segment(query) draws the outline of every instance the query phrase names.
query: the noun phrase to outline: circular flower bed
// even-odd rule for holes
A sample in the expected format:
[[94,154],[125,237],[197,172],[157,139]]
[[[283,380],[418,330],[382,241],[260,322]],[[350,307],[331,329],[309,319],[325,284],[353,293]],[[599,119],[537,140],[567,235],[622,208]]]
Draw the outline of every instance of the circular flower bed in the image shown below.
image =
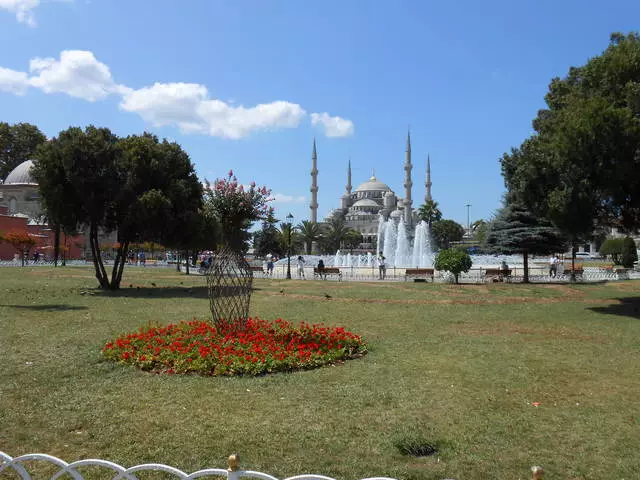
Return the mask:
[[255,318],[249,318],[245,329],[236,332],[235,326],[222,324],[217,326],[210,322],[197,320],[160,327],[141,328],[138,332],[125,334],[106,344],[102,352],[107,359],[136,366],[144,370],[169,373],[197,373],[207,375],[256,375],[274,372],[313,368],[342,360],[359,357],[366,353],[366,346],[361,337],[340,327],[329,327],[304,323],[296,325],[281,319],[271,322]]

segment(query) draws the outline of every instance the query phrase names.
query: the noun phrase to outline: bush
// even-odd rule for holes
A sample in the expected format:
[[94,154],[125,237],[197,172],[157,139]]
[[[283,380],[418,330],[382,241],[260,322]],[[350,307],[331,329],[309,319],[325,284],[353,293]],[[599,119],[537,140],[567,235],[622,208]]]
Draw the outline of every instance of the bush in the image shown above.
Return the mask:
[[600,248],[599,253],[605,256],[610,255],[615,265],[621,265],[621,257],[623,249],[624,238],[610,238],[605,240]]
[[622,251],[621,256],[621,264],[626,268],[633,268],[634,264],[638,259],[636,245],[633,239],[629,237],[625,237],[623,241]]
[[471,257],[464,251],[457,248],[452,248],[450,249],[442,250],[435,256],[434,268],[438,270],[451,272],[454,276],[456,285],[458,282],[458,277],[461,272],[468,272],[472,265]]
[[340,327],[326,327],[322,325],[310,325],[302,322],[297,326],[281,319],[271,322],[249,317],[245,331],[237,332],[233,325],[225,324],[214,325],[210,322],[196,320],[160,327],[141,328],[138,332],[125,334],[106,344],[102,352],[107,359],[135,366],[144,370],[161,373],[195,373],[212,376],[252,375],[312,368],[347,359],[359,357],[366,353],[366,345],[360,337]]

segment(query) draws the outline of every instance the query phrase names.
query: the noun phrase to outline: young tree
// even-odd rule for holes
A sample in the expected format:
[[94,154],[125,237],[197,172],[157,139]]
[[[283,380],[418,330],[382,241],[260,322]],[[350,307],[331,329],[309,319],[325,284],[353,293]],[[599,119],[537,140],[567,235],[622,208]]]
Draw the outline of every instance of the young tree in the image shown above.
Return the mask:
[[363,241],[363,237],[361,233],[353,229],[349,229],[345,237],[343,242],[345,247],[351,250],[358,247]]
[[492,253],[519,254],[523,255],[524,273],[523,283],[529,283],[529,275],[528,258],[529,254],[546,254],[564,251],[566,247],[566,241],[557,229],[552,226],[550,222],[535,216],[522,205],[512,203],[504,206],[492,222],[486,238],[486,243]]
[[26,123],[21,123],[10,125],[5,122],[0,122],[0,180],[4,180],[9,173],[17,166],[24,161],[32,159],[39,145],[43,144],[46,140],[45,136],[36,126]]
[[273,200],[270,196],[271,191],[265,187],[256,187],[255,181],[247,188],[237,182],[237,178],[233,175],[233,171],[229,171],[228,176],[223,179],[217,179],[212,185],[207,182],[207,186],[205,190],[205,210],[211,215],[217,218],[221,227],[222,242],[234,250],[243,253],[247,251],[251,237],[249,230],[253,222],[265,218],[268,213],[268,202]]
[[458,248],[442,249],[436,256],[434,262],[434,268],[438,270],[451,272],[454,276],[456,285],[458,284],[459,274],[463,272],[468,272],[472,265],[471,257],[465,251]]
[[12,231],[2,236],[2,240],[10,244],[14,247],[21,258],[21,266],[25,266],[25,259],[28,258],[30,249],[37,244],[35,239],[29,235],[27,231]]
[[431,235],[436,245],[440,249],[446,249],[450,247],[451,242],[459,241],[463,238],[465,230],[463,227],[453,220],[440,220],[434,222],[431,227]]
[[427,200],[424,204],[420,206],[418,210],[418,214],[419,218],[427,223],[431,226],[435,222],[442,220],[442,214],[438,206],[438,202],[431,200]]
[[330,221],[323,239],[324,241],[324,247],[327,253],[334,253],[341,248],[342,243],[347,236],[350,229],[345,223],[344,218],[340,217],[333,217]]

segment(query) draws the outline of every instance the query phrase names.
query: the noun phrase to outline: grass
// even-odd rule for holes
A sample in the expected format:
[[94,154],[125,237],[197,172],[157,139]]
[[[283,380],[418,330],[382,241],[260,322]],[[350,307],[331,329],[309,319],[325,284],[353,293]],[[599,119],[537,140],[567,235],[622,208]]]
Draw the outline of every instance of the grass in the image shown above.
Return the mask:
[[[0,275],[0,450],[14,456],[30,452],[50,453],[69,461],[85,458],[105,458],[127,466],[147,462],[162,462],[188,471],[225,465],[228,454],[239,452],[243,466],[282,477],[305,473],[317,473],[353,480],[373,475],[407,479],[478,478],[528,478],[530,465],[544,465],[549,478],[578,479],[634,478],[640,470],[640,406],[640,355],[640,281],[594,285],[451,285],[416,283],[370,283],[256,280],[251,313],[267,319],[278,318],[344,326],[366,338],[370,351],[364,358],[315,370],[258,377],[225,378],[155,375],[103,360],[99,351],[107,341],[150,321],[166,323],[210,315],[204,279],[159,269],[126,269],[121,291],[111,295],[96,289],[92,270],[80,268],[3,268]],[[416,456],[402,454],[402,446],[409,450],[430,444],[438,448],[436,455]]]

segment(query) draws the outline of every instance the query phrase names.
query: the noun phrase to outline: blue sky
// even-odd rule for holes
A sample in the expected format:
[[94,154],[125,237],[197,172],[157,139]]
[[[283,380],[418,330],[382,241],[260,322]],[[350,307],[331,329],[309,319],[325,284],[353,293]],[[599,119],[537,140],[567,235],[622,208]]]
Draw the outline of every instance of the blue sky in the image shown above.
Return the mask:
[[190,156],[200,177],[212,180],[233,169],[241,182],[265,184],[277,194],[276,213],[281,218],[291,211],[299,221],[309,217],[310,156],[313,136],[317,138],[319,166],[319,213],[322,217],[338,205],[344,190],[347,159],[352,158],[354,186],[368,179],[374,167],[378,178],[402,196],[404,150],[407,127],[412,127],[414,206],[424,198],[424,170],[427,153],[431,159],[434,200],[438,201],[445,216],[466,225],[468,202],[471,220],[490,217],[500,206],[504,187],[497,159],[531,133],[531,120],[544,105],[543,98],[551,77],[564,75],[571,65],[580,65],[606,48],[610,32],[637,30],[640,7],[638,0],[605,1],[405,1],[325,0],[321,2],[291,1],[138,0],[0,0],[0,121],[32,122],[51,137],[71,125],[103,125],[122,135],[151,131],[180,143]]

